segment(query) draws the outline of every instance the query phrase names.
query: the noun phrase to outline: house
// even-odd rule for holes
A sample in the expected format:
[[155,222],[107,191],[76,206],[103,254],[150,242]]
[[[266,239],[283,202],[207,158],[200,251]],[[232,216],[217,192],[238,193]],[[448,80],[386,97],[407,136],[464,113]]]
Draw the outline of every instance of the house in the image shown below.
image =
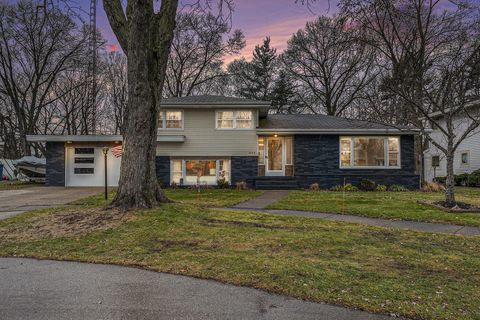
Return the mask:
[[[480,127],[478,127],[473,131],[460,143],[454,156],[454,174],[457,175],[465,173],[470,173],[476,170],[480,169]],[[444,177],[447,175],[446,170],[446,156],[434,144],[430,143],[428,147],[424,152],[424,168],[425,180],[429,182],[433,181],[437,177]],[[467,127],[471,122],[470,116],[478,117],[480,114],[480,104],[477,103],[472,105],[468,115],[458,115],[453,121],[453,126],[457,136],[461,136]],[[446,146],[446,139],[439,129],[434,127],[430,135],[433,140],[443,146]],[[439,126],[445,128],[445,121],[440,113],[435,120]]]
[[[219,96],[192,96],[166,99],[162,102],[157,140],[156,174],[163,184],[194,185],[198,182],[204,185],[216,185],[218,179],[223,178],[232,185],[242,180],[257,188],[305,188],[314,182],[325,188],[346,182],[358,184],[364,179],[370,179],[380,184],[400,184],[410,188],[419,188],[419,176],[415,170],[414,137],[417,132],[408,128],[398,128],[387,125],[322,115],[298,114],[293,115],[269,114],[270,102]],[[122,141],[122,136],[106,135],[72,136],[36,135],[27,137],[31,141],[46,142],[46,155],[47,162],[46,185],[68,186],[101,186],[104,182],[104,157],[102,151],[107,146],[108,185],[113,186],[118,184],[121,156],[117,153]]]

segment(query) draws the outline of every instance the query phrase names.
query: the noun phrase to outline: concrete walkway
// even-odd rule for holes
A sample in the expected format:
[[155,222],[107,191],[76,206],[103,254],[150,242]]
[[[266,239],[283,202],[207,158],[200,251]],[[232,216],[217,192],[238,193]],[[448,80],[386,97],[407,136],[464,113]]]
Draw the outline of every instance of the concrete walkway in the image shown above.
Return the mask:
[[0,318],[12,320],[21,319],[47,320],[52,319],[189,319],[253,319],[298,319],[375,320],[387,320],[391,317],[335,306],[298,300],[293,298],[271,294],[255,289],[224,284],[214,281],[148,271],[118,266],[15,258],[0,258]]
[[267,207],[267,206],[280,200],[284,197],[288,195],[290,191],[288,190],[265,190],[263,194],[255,198],[246,201],[236,205],[231,208],[238,209],[263,209]]
[[304,211],[288,210],[259,210],[259,212],[281,215],[317,218],[333,221],[340,221],[356,223],[373,226],[385,227],[395,229],[411,230],[424,232],[441,233],[470,236],[480,236],[480,227],[455,225],[438,223],[419,222],[411,221],[392,220],[377,218],[371,218],[353,215],[329,213],[324,213]]
[[103,188],[77,187],[51,187],[42,186],[38,187],[30,187],[21,189],[7,190],[0,190],[0,220],[4,219],[32,210],[60,206],[73,201],[102,192]]

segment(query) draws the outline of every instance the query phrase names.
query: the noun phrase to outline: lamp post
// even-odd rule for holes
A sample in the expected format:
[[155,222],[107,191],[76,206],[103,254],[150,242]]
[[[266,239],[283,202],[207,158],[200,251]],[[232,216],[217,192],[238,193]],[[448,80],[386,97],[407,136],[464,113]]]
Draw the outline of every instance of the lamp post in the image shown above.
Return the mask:
[[104,156],[104,162],[105,170],[104,179],[105,177],[104,186],[104,192],[105,200],[109,199],[108,198],[108,183],[107,166],[107,157],[109,148],[107,147],[103,147],[102,149]]

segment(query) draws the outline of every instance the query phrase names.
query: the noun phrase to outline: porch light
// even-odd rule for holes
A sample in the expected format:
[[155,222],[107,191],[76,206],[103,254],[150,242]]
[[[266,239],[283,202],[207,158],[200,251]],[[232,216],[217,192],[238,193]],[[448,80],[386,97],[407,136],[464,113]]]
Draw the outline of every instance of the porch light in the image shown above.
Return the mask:
[[278,134],[274,134],[275,139],[277,136],[278,138]]
[[70,141],[66,141],[67,144],[72,144],[72,141],[68,140]]

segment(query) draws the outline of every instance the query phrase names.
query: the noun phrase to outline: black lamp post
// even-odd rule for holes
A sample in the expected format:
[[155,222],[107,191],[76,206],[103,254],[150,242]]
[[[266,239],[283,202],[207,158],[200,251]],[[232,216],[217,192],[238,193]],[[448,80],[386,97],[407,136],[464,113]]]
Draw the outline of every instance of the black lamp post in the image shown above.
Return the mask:
[[107,166],[107,157],[109,148],[107,147],[103,147],[102,149],[104,156],[104,162],[105,170],[104,179],[105,177],[104,186],[104,192],[105,200],[109,199],[108,198],[108,183]]

